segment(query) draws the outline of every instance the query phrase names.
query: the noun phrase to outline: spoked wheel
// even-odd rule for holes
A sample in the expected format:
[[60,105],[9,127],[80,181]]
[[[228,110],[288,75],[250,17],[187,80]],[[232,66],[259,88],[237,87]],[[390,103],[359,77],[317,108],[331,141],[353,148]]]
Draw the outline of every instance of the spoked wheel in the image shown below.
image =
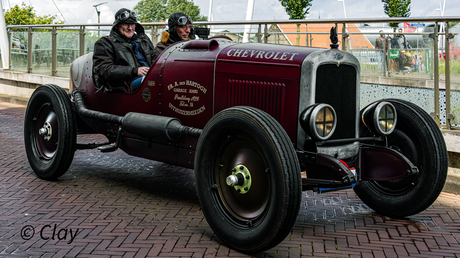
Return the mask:
[[76,120],[75,115],[72,111],[72,107],[70,99],[65,91],[58,86],[49,84],[50,85],[42,85],[35,90],[30,99],[27,107],[24,124],[24,137],[26,153],[31,167],[38,177],[49,180],[54,179],[64,174],[69,167],[73,159],[76,145]]
[[284,130],[278,122],[266,113],[258,109],[250,107],[233,107],[216,114],[208,123],[204,129],[198,143],[195,161],[195,173],[197,193],[201,203],[203,212],[209,224],[220,239],[232,248],[247,253],[251,253],[265,250],[275,246],[284,239],[291,230],[298,214],[301,198],[301,187],[300,168],[292,143]]
[[[395,99],[384,100],[393,104],[397,110],[398,118],[398,122],[394,132],[387,137],[388,142],[388,146],[400,152],[404,155],[419,169],[419,173],[405,178],[387,181],[361,181],[353,188],[362,201],[377,212],[385,216],[398,217],[409,216],[421,212],[430,206],[436,199],[439,195],[444,185],[447,175],[448,162],[446,146],[442,135],[434,120],[422,109],[416,105],[406,101]],[[362,132],[362,136],[366,136],[367,132]]]

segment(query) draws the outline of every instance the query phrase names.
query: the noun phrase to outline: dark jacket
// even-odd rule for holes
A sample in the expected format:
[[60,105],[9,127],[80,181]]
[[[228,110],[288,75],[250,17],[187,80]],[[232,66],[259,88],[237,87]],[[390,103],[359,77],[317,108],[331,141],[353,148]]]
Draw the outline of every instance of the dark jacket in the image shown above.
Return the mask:
[[378,37],[376,40],[375,44],[375,48],[378,52],[382,52],[385,46],[385,52],[388,48],[388,38],[384,38]]
[[164,49],[176,42],[175,39],[174,41],[172,36],[171,38],[169,32],[165,31],[162,31],[160,41],[157,42],[155,46],[155,50],[156,50],[160,53],[164,51]]
[[[175,43],[181,41],[183,41],[177,34],[176,32],[164,31],[162,31],[160,41],[157,42],[155,46],[155,50],[156,50],[160,53],[162,53],[166,48]],[[186,39],[189,40],[190,40],[190,38]]]
[[407,43],[406,39],[404,35],[396,35],[391,41],[391,48],[394,49],[407,49]]
[[100,38],[95,44],[93,57],[94,79],[97,87],[103,86],[105,91],[126,91],[132,81],[138,77],[137,73],[140,66],[131,47],[131,42],[136,41],[140,47],[140,51],[144,56],[150,67],[153,64],[159,54],[154,48],[152,43],[145,33],[142,25],[136,24],[136,32],[132,38],[128,39],[122,35],[113,27],[109,35]]

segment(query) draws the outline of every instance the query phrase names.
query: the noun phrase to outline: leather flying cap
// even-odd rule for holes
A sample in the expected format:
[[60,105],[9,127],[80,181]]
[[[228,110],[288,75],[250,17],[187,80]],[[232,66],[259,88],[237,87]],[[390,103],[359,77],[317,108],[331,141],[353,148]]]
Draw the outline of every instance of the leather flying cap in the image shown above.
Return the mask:
[[168,19],[168,26],[169,28],[173,28],[178,25],[181,26],[188,24],[192,24],[192,19],[187,15],[181,12],[176,12],[172,14],[171,14]]
[[117,25],[118,24],[136,24],[137,22],[137,18],[135,13],[130,10],[126,8],[122,8],[116,12],[115,16],[115,20],[113,24],[113,26]]

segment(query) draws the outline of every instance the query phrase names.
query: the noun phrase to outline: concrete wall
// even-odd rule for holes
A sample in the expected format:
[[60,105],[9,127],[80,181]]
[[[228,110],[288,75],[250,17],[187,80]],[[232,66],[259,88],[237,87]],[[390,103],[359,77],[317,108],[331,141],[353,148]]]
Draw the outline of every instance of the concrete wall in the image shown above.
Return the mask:
[[69,89],[69,78],[56,77],[18,72],[4,70],[0,70],[0,101],[9,102],[26,105],[29,98],[35,89],[39,86],[43,84],[55,84],[67,90]]
[[[376,100],[387,98],[398,98],[406,100],[416,104],[422,108],[428,113],[434,112],[434,81],[430,80],[411,77],[408,76],[405,78],[361,76],[361,107],[362,107]],[[450,113],[454,115],[454,119],[451,120],[451,126],[460,126],[460,82],[451,82],[450,99],[451,108]],[[441,124],[446,124],[446,100],[445,81],[440,79],[439,86],[439,94],[440,118]]]

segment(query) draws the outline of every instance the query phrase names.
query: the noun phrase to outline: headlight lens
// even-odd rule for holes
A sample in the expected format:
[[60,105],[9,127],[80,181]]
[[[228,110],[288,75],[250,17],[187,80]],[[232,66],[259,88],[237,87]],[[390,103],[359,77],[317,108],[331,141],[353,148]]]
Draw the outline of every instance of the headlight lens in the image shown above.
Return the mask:
[[394,130],[396,125],[397,119],[397,113],[395,108],[392,104],[388,102],[383,101],[371,105],[364,110],[362,116],[362,120],[365,125],[370,129],[376,133],[382,135],[387,135],[391,134]]
[[316,140],[326,140],[330,138],[335,130],[337,121],[336,120],[336,114],[334,109],[330,105],[326,104],[316,104],[309,107],[301,114],[300,123],[305,132],[311,137]]
[[385,105],[380,109],[379,114],[378,123],[380,131],[385,132],[383,133],[388,133],[393,131],[395,123],[395,111],[393,106],[393,109],[391,104],[389,105]]
[[330,107],[326,106],[322,108],[321,108],[317,114],[316,117],[315,121],[316,129],[317,134],[322,137],[326,137],[331,134],[332,131],[334,127],[335,119],[335,115],[334,110]]

